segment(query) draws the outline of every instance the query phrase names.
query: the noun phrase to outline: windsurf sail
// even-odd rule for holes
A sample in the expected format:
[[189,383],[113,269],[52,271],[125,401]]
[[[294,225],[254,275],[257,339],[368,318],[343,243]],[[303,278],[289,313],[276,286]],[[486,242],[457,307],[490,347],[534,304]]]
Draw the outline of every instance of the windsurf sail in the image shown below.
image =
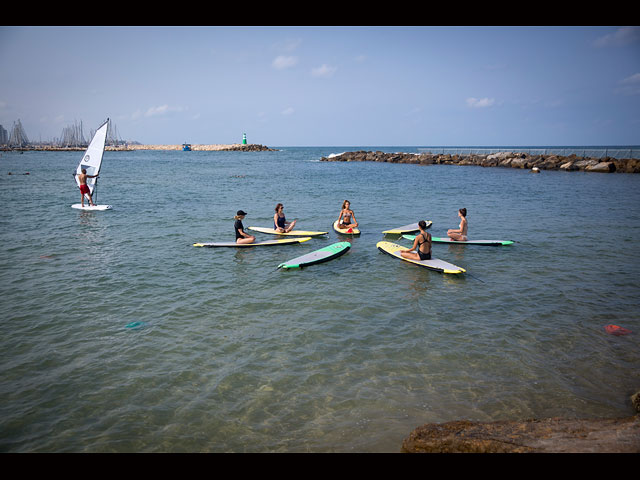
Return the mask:
[[[108,118],[97,130],[93,137],[78,166],[74,175],[78,188],[80,184],[77,175],[82,173],[82,169],[86,169],[87,175],[99,175],[101,167],[107,135],[109,124]],[[98,177],[94,178],[87,178],[87,185],[93,197],[94,203],[96,202],[95,193]]]

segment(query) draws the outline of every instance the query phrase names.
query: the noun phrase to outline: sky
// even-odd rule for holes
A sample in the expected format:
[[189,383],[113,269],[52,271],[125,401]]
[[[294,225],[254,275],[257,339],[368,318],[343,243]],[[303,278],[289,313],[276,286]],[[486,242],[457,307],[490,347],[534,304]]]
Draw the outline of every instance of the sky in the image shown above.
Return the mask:
[[128,26],[0,26],[0,123],[7,131],[19,119],[31,141],[46,141],[62,136],[63,128],[82,120],[86,136],[109,117],[121,138],[147,144],[240,144],[244,132],[249,143],[276,146],[539,146],[640,145],[640,27],[480,26],[323,27],[193,26],[176,27]]

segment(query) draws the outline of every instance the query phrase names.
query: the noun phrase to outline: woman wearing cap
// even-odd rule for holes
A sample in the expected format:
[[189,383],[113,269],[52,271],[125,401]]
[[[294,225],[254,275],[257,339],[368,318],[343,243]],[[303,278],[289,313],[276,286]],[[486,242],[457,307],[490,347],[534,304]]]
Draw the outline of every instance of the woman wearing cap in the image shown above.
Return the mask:
[[235,217],[235,221],[234,225],[236,238],[236,243],[245,244],[253,243],[255,240],[255,236],[248,234],[244,232],[244,227],[242,221],[245,217],[247,213],[242,210],[238,210]]
[[283,210],[283,204],[279,203],[275,206],[274,223],[274,228],[277,232],[282,233],[287,233],[291,231],[294,227],[297,221],[296,219],[292,222],[287,222]]
[[461,221],[458,229],[449,229],[447,232],[448,237],[455,241],[467,241],[468,224],[466,218],[467,212],[466,208],[462,208],[458,210],[458,215],[461,219]]

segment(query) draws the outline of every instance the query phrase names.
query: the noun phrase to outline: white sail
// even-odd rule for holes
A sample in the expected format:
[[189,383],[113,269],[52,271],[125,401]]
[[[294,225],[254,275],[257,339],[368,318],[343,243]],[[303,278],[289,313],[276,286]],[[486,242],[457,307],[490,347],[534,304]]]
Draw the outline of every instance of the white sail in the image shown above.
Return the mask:
[[[109,124],[109,119],[107,119],[98,129],[92,139],[85,153],[76,170],[76,174],[75,178],[78,188],[80,184],[77,175],[82,173],[82,169],[86,169],[87,175],[98,175],[100,171]],[[97,178],[87,178],[87,185],[92,195],[93,195],[97,182]]]

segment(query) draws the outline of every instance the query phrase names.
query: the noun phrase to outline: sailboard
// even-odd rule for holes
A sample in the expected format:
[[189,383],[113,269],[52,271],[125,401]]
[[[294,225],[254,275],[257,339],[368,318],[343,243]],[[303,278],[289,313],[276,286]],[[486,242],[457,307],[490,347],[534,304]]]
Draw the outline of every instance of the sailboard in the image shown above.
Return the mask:
[[[459,241],[453,240],[448,237],[436,237],[432,236],[432,242],[437,243],[465,244],[474,245],[495,246],[510,245],[514,243],[514,241],[506,240],[475,240]],[[403,235],[403,238],[413,241],[417,235]]]
[[199,243],[194,243],[193,246],[196,247],[207,247],[211,248],[216,247],[231,247],[246,248],[258,246],[270,246],[292,244],[297,243],[301,243],[306,241],[311,240],[311,237],[303,237],[299,238],[289,238],[274,240],[256,242],[245,244],[233,242],[221,242]]
[[317,250],[284,262],[279,265],[278,268],[288,269],[293,268],[300,268],[329,261],[338,257],[346,253],[350,249],[351,245],[349,242],[338,242]]
[[360,232],[361,233],[359,229],[355,228],[344,229],[338,228],[338,220],[337,220],[333,223],[333,227],[336,232],[343,235],[360,235]]
[[[82,169],[86,170],[87,175],[99,175],[102,163],[104,150],[110,121],[108,118],[96,131],[83,156],[77,167],[76,171],[73,175],[78,187],[81,186],[77,175],[82,173]],[[87,210],[107,210],[112,208],[111,205],[97,205],[97,183],[98,177],[93,178],[87,178],[87,185],[91,194],[95,206],[90,206],[88,195],[84,194],[87,204],[83,207],[81,203],[73,204],[72,208]]]
[[407,259],[401,255],[401,250],[402,252],[410,249],[394,243],[383,241],[376,243],[376,247],[381,251],[394,257],[426,268],[437,272],[451,274],[459,274],[467,271],[463,268],[442,260],[433,258],[429,260],[419,260]]
[[[400,235],[413,233],[419,231],[418,222],[395,228],[381,232],[384,234],[396,234]],[[432,221],[425,221],[426,225],[426,228],[428,228],[432,225]]]
[[324,235],[329,232],[317,231],[292,230],[289,232],[279,232],[272,228],[262,227],[248,227],[248,229],[262,233],[269,234],[287,236],[315,236]]

